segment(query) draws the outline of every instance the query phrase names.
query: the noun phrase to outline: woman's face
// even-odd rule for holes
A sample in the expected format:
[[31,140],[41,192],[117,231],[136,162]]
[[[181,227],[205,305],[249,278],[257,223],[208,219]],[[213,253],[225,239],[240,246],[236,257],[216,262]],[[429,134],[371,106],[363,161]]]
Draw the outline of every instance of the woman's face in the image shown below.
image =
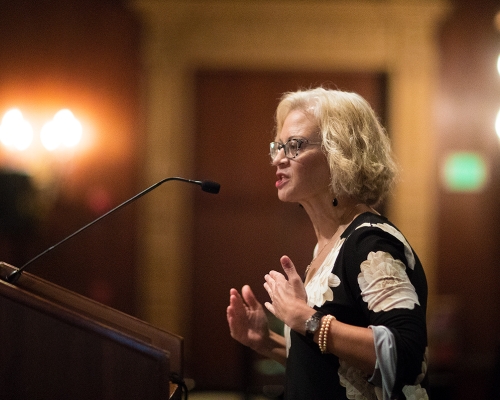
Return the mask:
[[276,173],[277,177],[276,186],[278,190],[278,196],[281,201],[306,203],[317,197],[321,198],[329,194],[330,172],[326,158],[320,147],[321,138],[317,126],[312,118],[302,111],[294,110],[289,113],[285,120],[281,131],[275,139],[277,143],[285,144],[291,139],[306,139],[309,143],[303,143],[296,157],[292,159],[286,157],[284,147],[279,151],[272,163],[277,169]]

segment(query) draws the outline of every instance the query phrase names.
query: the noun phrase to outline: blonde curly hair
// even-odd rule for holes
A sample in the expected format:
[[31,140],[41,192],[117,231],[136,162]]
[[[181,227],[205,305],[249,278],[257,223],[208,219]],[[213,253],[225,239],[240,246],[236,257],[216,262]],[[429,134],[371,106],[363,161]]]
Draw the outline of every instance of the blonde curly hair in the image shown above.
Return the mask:
[[282,97],[276,111],[276,133],[279,134],[287,116],[291,111],[300,110],[313,117],[316,122],[322,138],[322,148],[329,164],[331,176],[331,189],[335,196],[344,195],[352,196],[369,205],[375,205],[382,201],[392,188],[397,172],[397,167],[393,159],[390,142],[385,130],[368,102],[358,94],[336,90],[330,90],[320,87],[312,89],[285,93]]

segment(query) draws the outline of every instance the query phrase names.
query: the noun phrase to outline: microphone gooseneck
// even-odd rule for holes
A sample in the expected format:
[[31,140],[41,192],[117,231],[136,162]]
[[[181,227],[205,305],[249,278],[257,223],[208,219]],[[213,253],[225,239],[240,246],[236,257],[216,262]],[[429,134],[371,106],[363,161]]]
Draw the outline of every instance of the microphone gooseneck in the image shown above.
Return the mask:
[[14,283],[18,280],[25,268],[33,262],[64,242],[75,236],[92,225],[114,212],[134,201],[166,182],[172,180],[176,180],[196,184],[200,186],[203,191],[214,194],[219,193],[220,188],[220,184],[215,182],[206,180],[202,181],[192,180],[179,177],[168,177],[156,183],[117,206],[79,229],[44,251],[33,258],[4,278],[8,283]]

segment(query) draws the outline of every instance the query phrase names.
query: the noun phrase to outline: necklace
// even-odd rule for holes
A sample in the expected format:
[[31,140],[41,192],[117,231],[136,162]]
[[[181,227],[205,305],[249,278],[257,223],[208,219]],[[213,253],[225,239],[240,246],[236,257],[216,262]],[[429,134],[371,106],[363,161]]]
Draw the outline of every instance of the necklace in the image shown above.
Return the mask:
[[[333,235],[321,249],[313,258],[306,268],[305,271],[304,276],[307,276],[311,266],[314,262],[321,254],[323,251],[330,243],[337,234],[342,225],[339,225],[339,226]],[[359,203],[352,207],[352,209],[348,212],[347,216],[348,215],[354,211],[358,206],[363,205],[363,203]]]
[[337,232],[335,232],[335,233],[327,242],[321,249],[313,258],[306,268],[305,271],[305,275],[307,275],[309,271],[311,266],[316,259],[320,256],[323,251],[330,243],[335,236]]

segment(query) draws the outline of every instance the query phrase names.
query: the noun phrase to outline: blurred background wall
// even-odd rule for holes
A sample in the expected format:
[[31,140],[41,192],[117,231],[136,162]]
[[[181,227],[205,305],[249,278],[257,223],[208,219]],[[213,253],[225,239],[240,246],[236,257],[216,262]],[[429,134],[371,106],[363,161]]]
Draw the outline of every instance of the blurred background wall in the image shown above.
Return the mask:
[[[427,267],[432,296],[429,325],[435,398],[492,398],[500,325],[498,260],[500,256],[499,172],[500,142],[495,130],[495,119],[500,107],[500,77],[496,67],[500,49],[500,31],[494,20],[500,8],[494,0],[412,1],[292,1],[266,2],[70,0],[0,2],[0,116],[15,106],[32,125],[35,137],[59,109],[70,109],[82,125],[82,141],[70,152],[19,151],[0,146],[0,259],[17,266],[146,187],[169,175],[220,181],[221,193],[215,197],[187,184],[171,182],[91,228],[31,265],[29,272],[186,337],[186,374],[197,381],[197,389],[257,392],[262,385],[281,382],[282,370],[249,353],[230,338],[224,319],[229,289],[250,282],[263,302],[262,277],[286,252],[300,265],[307,265],[315,241],[307,220],[295,206],[279,204],[272,186],[274,174],[267,161],[267,146],[273,134],[273,112],[281,92],[320,84],[359,92],[367,98],[385,122],[403,168],[403,181],[384,208],[408,237]],[[396,21],[385,21],[396,14]]]

